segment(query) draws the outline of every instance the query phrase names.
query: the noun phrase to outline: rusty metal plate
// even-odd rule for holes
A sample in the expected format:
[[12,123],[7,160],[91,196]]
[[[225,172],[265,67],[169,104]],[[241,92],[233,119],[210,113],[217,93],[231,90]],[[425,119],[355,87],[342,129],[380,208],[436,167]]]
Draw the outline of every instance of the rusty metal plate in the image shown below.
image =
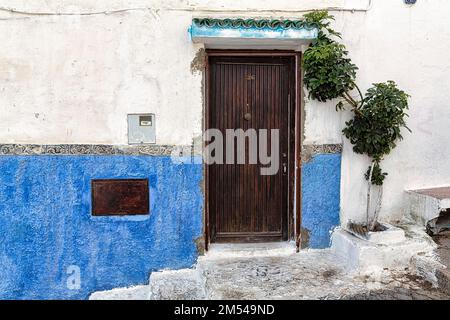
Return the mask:
[[148,179],[103,179],[99,180],[92,180],[91,185],[92,189],[92,215],[97,216],[111,216],[116,215],[120,216],[127,215],[144,215],[149,214],[149,192]]

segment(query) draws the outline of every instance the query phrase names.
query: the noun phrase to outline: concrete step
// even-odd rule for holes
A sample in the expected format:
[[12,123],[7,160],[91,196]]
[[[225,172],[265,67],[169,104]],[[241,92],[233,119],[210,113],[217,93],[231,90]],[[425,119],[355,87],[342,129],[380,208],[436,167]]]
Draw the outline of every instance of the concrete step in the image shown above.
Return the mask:
[[148,285],[143,285],[124,288],[117,288],[110,290],[95,292],[88,298],[91,300],[197,300],[206,299],[205,284],[205,280],[201,272],[195,268],[193,269],[169,270],[164,270],[152,273]]
[[441,187],[437,188],[432,188],[407,191],[408,203],[408,213],[412,219],[421,225],[426,226],[429,222],[438,218],[441,214],[443,212],[450,209],[450,187]]
[[349,272],[364,273],[378,272],[385,269],[401,271],[410,266],[412,258],[418,255],[423,255],[432,253],[436,249],[436,245],[428,235],[424,232],[424,228],[417,227],[416,225],[402,225],[401,228],[390,226],[386,231],[374,233],[369,233],[369,240],[362,240],[353,235],[341,228],[337,228],[332,235],[332,251],[339,257],[346,261],[346,267]]
[[150,293],[151,291],[150,299],[155,300],[201,300],[206,299],[205,284],[205,280],[202,274],[198,269],[194,268],[195,269],[167,270],[157,272],[153,272],[150,277]]
[[268,256],[284,256],[296,253],[296,249],[295,242],[289,242],[256,243],[233,243],[229,244],[223,243],[212,243],[209,250],[204,257],[209,260],[213,259],[248,258],[252,258]]
[[141,286],[136,286],[125,288],[117,288],[110,290],[94,292],[94,293],[90,295],[89,300],[149,300],[151,294],[149,285],[139,285]]

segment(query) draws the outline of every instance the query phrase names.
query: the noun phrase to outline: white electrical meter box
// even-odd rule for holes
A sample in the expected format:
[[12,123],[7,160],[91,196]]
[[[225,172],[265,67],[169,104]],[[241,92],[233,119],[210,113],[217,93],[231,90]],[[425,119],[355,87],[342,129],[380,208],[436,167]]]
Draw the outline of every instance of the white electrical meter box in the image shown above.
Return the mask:
[[152,144],[156,143],[155,126],[155,114],[128,114],[128,144]]

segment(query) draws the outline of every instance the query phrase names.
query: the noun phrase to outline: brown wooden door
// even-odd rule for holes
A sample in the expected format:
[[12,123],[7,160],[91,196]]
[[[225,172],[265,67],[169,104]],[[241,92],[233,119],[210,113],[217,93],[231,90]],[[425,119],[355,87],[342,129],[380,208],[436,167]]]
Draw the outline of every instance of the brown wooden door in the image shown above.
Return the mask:
[[[293,170],[293,127],[293,103],[294,59],[287,57],[209,57],[209,127],[221,130],[226,142],[225,129],[279,129],[279,171],[274,175],[261,175],[260,169],[262,165],[258,160],[258,164],[248,164],[248,139],[246,143],[246,164],[213,164],[208,167],[210,236],[212,242],[247,242],[288,240],[288,225],[287,218],[289,191],[289,177]],[[270,140],[270,130],[267,138]]]

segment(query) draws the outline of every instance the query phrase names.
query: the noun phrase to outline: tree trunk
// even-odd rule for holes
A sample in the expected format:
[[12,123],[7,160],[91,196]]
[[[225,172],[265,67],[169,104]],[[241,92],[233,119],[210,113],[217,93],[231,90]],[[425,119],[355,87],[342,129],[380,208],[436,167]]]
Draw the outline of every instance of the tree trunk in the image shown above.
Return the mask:
[[368,182],[367,198],[366,209],[366,222],[367,228],[368,228],[370,232],[372,230],[369,229],[371,225],[370,220],[370,207],[371,197],[372,181],[372,177],[375,164],[375,163],[372,158],[372,164],[370,170]]
[[373,231],[378,221],[379,213],[381,209],[382,200],[383,194],[383,188],[382,184],[379,188],[377,203],[374,213],[372,222],[370,226],[370,230]]

